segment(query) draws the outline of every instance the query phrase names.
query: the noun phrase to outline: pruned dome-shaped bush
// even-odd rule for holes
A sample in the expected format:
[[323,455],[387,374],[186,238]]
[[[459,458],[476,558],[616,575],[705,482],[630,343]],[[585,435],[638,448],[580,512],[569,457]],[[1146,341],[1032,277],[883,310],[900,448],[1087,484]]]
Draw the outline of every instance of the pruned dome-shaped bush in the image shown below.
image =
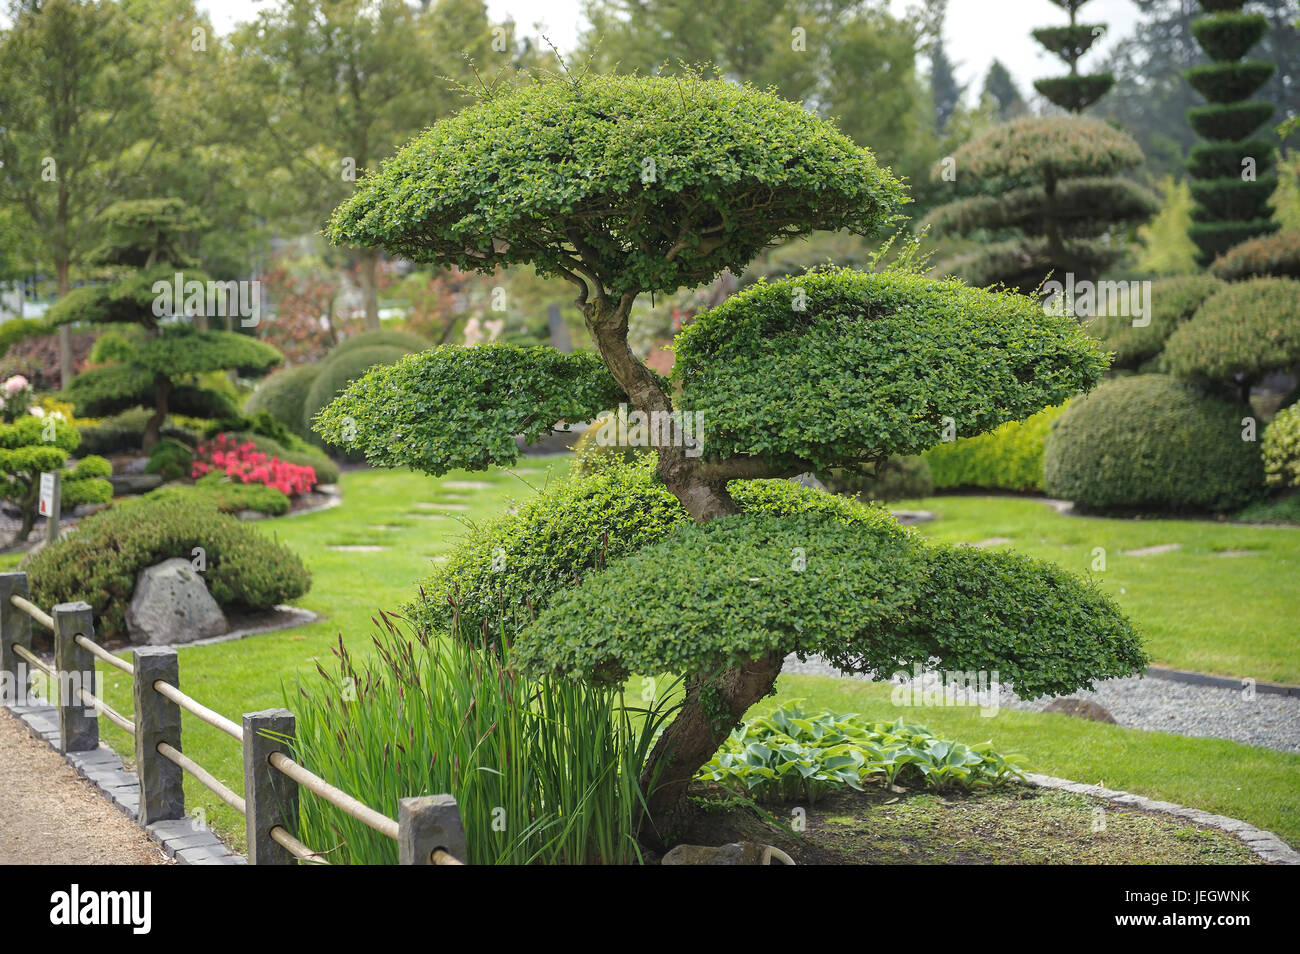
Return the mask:
[[340,356],[362,348],[381,347],[399,348],[408,353],[426,350],[433,346],[427,339],[415,333],[393,329],[381,329],[377,330],[364,331],[346,338],[330,351],[327,360],[332,361]]
[[545,73],[521,88],[504,89],[436,124],[402,148],[335,213],[327,234],[340,244],[383,248],[410,259],[487,272],[508,264],[532,263],[541,275],[560,276],[572,271],[567,225],[578,217],[589,222],[581,253],[600,274],[612,299],[630,291],[670,291],[706,283],[725,268],[739,272],[774,238],[825,229],[871,232],[890,221],[906,200],[902,186],[862,148],[802,106],[750,87],[698,78],[585,75],[580,81]]
[[1270,488],[1281,489],[1300,487],[1300,403],[1280,410],[1264,431],[1261,447],[1264,459],[1265,481]]
[[304,364],[290,367],[272,374],[263,380],[248,398],[245,404],[245,413],[251,417],[260,411],[265,411],[295,434],[306,437],[309,431],[305,424],[304,412],[308,393],[320,370],[320,366],[316,364]]
[[[323,364],[308,390],[304,403],[304,420],[309,425],[316,420],[321,410],[338,396],[350,384],[365,375],[370,369],[380,366],[391,365],[409,353],[405,348],[390,346],[372,346],[352,349],[337,357],[333,356]],[[349,444],[346,424],[340,434],[337,444],[345,447]]]
[[[953,156],[957,184],[976,193],[937,208],[924,221],[936,237],[957,236],[981,239],[981,248],[937,264],[936,271],[981,286],[999,283],[1028,292],[1037,288],[1053,272],[1060,281],[1069,272],[1079,279],[1091,279],[1120,258],[1124,251],[1119,243],[1101,240],[1110,230],[1146,221],[1159,207],[1149,191],[1117,175],[1143,162],[1142,151],[1129,135],[1101,121],[1076,116],[1029,117],[995,126],[958,149]],[[932,179],[942,180],[948,170],[943,160],[933,168]]]
[[1212,264],[1210,270],[1215,276],[1226,281],[1239,281],[1259,277],[1276,277],[1300,279],[1300,230],[1291,230],[1261,237],[1244,242],[1223,253]]
[[1223,287],[1222,282],[1209,274],[1165,278],[1152,283],[1146,304],[1148,309],[1145,324],[1135,325],[1132,315],[1100,315],[1087,320],[1084,325],[1113,355],[1111,368],[1126,370],[1138,370],[1161,354],[1168,339],[1178,327],[1191,318],[1205,301]]
[[1170,372],[1212,390],[1236,390],[1245,400],[1251,387],[1272,371],[1289,371],[1300,366],[1300,281],[1282,278],[1260,278],[1226,285],[1199,308],[1192,319],[1178,328],[1168,339],[1163,357]]
[[1149,374],[1118,378],[1105,382],[1090,394],[1072,401],[1049,435],[1044,465],[1046,493],[1095,510],[1229,511],[1241,508],[1259,495],[1264,479],[1258,444],[1242,439],[1242,417],[1250,413],[1248,406],[1205,396],[1193,388],[1167,375]]
[[702,453],[707,459],[788,455],[811,464],[815,470],[846,466],[888,455],[917,453],[941,441],[949,418],[958,436],[973,435],[1030,415],[1094,385],[1104,369],[1104,356],[1072,318],[1050,314],[1027,296],[971,288],[955,281],[936,282],[915,275],[830,269],[752,287],[705,312],[678,336],[673,377],[682,384],[678,405],[685,411],[703,413],[708,424]]

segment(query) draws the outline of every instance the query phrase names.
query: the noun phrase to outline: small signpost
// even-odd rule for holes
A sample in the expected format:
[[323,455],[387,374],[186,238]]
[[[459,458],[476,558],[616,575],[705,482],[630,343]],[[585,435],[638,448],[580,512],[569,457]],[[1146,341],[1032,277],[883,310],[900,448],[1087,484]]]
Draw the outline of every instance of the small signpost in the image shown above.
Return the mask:
[[38,511],[40,515],[48,518],[47,543],[58,539],[61,514],[61,502],[60,498],[61,482],[61,474],[57,472],[45,472],[41,474],[40,483],[39,506]]

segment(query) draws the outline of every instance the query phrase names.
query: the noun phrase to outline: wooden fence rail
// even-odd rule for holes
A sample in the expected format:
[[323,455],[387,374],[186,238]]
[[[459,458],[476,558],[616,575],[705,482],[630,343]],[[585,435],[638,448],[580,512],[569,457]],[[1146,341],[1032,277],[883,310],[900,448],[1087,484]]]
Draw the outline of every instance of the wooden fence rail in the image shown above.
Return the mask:
[[[186,818],[182,776],[187,773],[245,817],[249,864],[325,864],[329,862],[298,839],[299,791],[302,787],[397,843],[401,865],[462,865],[467,855],[464,830],[455,799],[450,794],[400,799],[397,820],[391,819],[308,770],[291,757],[296,717],[286,708],[244,714],[239,725],[180,691],[178,656],[172,647],[137,647],[132,665],[95,643],[92,608],[84,602],[58,604],[49,615],[29,600],[27,573],[0,572],[0,673],[8,674],[20,700],[30,694],[30,670],[43,672],[50,682],[50,693],[57,699],[61,748],[64,753],[92,750],[99,745],[99,716],[134,738],[137,770],[140,783],[139,822],[146,827],[160,821]],[[244,755],[244,792],[242,797],[182,752],[180,712],[184,711],[239,741]],[[135,705],[134,721],[124,717],[95,693],[97,660],[132,676]],[[55,664],[50,667],[31,651],[33,620],[54,634]]]

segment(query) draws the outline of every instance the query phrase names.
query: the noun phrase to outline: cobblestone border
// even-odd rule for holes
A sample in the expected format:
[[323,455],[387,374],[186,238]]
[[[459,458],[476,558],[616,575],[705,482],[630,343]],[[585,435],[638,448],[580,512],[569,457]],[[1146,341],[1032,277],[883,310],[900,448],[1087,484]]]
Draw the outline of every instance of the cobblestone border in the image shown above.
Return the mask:
[[1218,829],[1237,838],[1262,859],[1272,864],[1300,865],[1300,854],[1273,832],[1262,830],[1236,819],[1145,797],[1122,791],[1105,788],[1099,785],[1089,785],[1055,777],[1026,772],[1026,780],[1036,787],[1061,790],[1103,799],[1114,804],[1143,811],[1163,813],[1207,827]]
[[[244,865],[247,859],[234,853],[209,829],[195,820],[187,818],[157,822],[144,829],[151,839],[158,843],[167,856],[184,865]],[[96,749],[83,752],[61,753],[68,764],[93,785],[132,821],[138,821],[139,797],[139,781],[136,773],[126,770],[118,754],[102,742]],[[49,703],[31,706],[5,706],[33,735],[59,751],[58,709]]]

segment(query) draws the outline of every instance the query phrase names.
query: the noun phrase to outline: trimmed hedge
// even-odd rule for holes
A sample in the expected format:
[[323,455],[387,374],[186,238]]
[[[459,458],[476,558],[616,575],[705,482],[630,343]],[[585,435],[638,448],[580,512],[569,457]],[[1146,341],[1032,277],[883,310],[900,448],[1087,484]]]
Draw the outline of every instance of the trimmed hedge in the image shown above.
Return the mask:
[[1261,447],[1264,461],[1265,481],[1269,487],[1278,489],[1300,487],[1300,403],[1281,410],[1264,431]]
[[340,356],[360,349],[374,347],[388,347],[399,348],[408,353],[423,351],[433,347],[432,343],[420,335],[410,332],[388,329],[364,331],[343,340],[330,351],[326,361],[332,361]]
[[1190,319],[1204,302],[1223,287],[1223,283],[1210,275],[1173,276],[1152,283],[1147,304],[1149,324],[1134,327],[1132,317],[1116,316],[1097,316],[1086,321],[1086,328],[1100,340],[1107,349],[1113,352],[1112,369],[1137,370],[1161,354],[1169,337],[1177,328]]
[[305,424],[304,411],[309,390],[320,372],[320,365],[305,364],[290,367],[271,375],[262,381],[248,398],[245,404],[244,413],[251,417],[260,411],[265,411],[295,434],[305,436],[310,432]]
[[862,499],[883,502],[924,497],[930,495],[934,488],[930,466],[922,455],[888,458],[876,465],[873,472],[868,473],[845,470],[836,470],[820,476],[824,485],[834,493],[852,495]]
[[1248,407],[1207,397],[1171,376],[1151,374],[1118,378],[1105,382],[1093,392],[1071,402],[1048,436],[1044,466],[1045,489],[1050,495],[1075,501],[1081,507],[1094,510],[1229,511],[1239,509],[1258,497],[1264,481],[1258,444],[1243,440],[1241,419],[1251,413]]
[[1300,365],[1300,281],[1284,278],[1257,278],[1227,285],[1207,300],[1190,320],[1175,330],[1166,344],[1164,355],[1168,370],[1177,376],[1217,389],[1248,387],[1272,371],[1288,371]]
[[1045,409],[1021,422],[1009,422],[988,433],[937,445],[924,453],[924,460],[928,463],[934,487],[940,490],[964,487],[1018,491],[1042,491],[1045,443],[1052,424],[1064,410],[1065,404]]
[[215,506],[221,513],[237,514],[245,510],[251,510],[272,516],[281,516],[289,510],[291,499],[277,489],[264,484],[233,481],[218,472],[206,474],[192,485],[174,484],[161,487],[145,495],[146,499],[157,504],[166,501],[197,501]]
[[1226,281],[1238,281],[1259,277],[1280,277],[1300,279],[1300,230],[1291,230],[1243,242],[1219,256],[1213,263],[1210,270],[1216,276]]
[[112,638],[127,636],[124,616],[141,570],[170,558],[192,559],[194,547],[203,547],[207,567],[203,574],[213,598],[225,609],[264,610],[305,594],[310,586],[310,573],[299,557],[285,546],[218,510],[211,503],[164,498],[145,498],[89,516],[80,522],[76,533],[65,536],[33,555],[28,568],[35,603],[46,605],[84,599],[94,610],[101,636]]

